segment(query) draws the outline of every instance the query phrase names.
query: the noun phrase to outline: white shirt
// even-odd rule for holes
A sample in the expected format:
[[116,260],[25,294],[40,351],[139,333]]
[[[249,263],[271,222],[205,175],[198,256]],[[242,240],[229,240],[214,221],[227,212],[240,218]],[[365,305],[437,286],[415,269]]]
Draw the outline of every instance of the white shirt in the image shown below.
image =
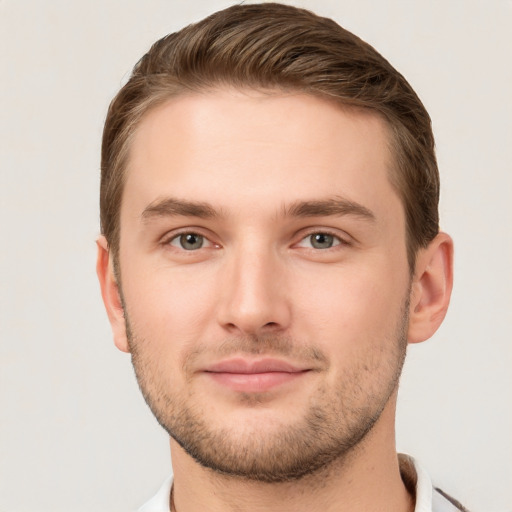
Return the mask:
[[[407,455],[400,454],[399,457],[401,470],[403,477],[415,483],[416,501],[414,512],[459,512],[461,511],[437,490],[433,486],[429,476],[413,458]],[[170,512],[170,494],[173,480],[171,475],[163,484],[155,496],[142,507],[137,512]]]

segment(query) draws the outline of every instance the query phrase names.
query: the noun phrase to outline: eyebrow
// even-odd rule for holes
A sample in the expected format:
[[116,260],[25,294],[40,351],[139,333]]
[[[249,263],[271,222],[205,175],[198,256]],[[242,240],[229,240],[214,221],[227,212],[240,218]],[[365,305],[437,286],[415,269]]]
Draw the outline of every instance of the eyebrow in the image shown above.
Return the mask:
[[[304,218],[308,217],[339,216],[351,215],[375,222],[375,216],[373,212],[361,204],[342,198],[333,198],[324,200],[298,201],[283,207],[283,216]],[[142,219],[146,221],[152,218],[180,216],[208,219],[218,218],[220,214],[214,207],[205,202],[200,202],[184,200],[168,197],[169,198],[159,199],[149,204],[143,211],[141,215]]]
[[219,216],[219,214],[209,203],[181,200],[174,198],[165,198],[150,203],[143,211],[141,215],[143,220],[148,220],[152,218],[163,217],[181,216],[194,217],[205,219],[211,219]]
[[285,216],[296,217],[310,217],[333,216],[341,216],[350,215],[362,218],[374,222],[376,218],[373,212],[366,207],[356,202],[341,198],[335,198],[331,199],[314,201],[298,201],[290,205],[284,209]]

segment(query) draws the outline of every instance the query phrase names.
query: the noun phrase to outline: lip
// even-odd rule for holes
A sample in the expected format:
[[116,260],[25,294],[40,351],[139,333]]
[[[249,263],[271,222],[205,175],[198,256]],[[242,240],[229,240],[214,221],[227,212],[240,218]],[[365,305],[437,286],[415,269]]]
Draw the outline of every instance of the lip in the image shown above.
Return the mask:
[[219,362],[207,367],[205,371],[215,373],[252,374],[274,372],[279,372],[294,373],[303,371],[307,369],[296,366],[283,360],[271,358],[266,358],[258,360],[252,360],[241,358],[234,358]]
[[234,391],[248,393],[261,393],[294,381],[308,373],[311,368],[302,368],[285,361],[277,359],[268,358],[257,360],[251,360],[240,358],[235,358],[216,363],[205,368],[204,373],[215,382]]

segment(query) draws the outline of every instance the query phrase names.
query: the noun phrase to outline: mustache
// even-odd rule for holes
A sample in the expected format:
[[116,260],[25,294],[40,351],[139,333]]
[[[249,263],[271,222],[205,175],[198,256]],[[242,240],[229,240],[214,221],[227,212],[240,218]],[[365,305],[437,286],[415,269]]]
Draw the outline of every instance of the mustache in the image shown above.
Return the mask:
[[198,360],[209,359],[222,359],[234,356],[247,356],[251,357],[260,356],[266,356],[290,359],[296,362],[303,363],[314,362],[316,366],[327,366],[329,360],[324,353],[317,347],[299,342],[291,337],[273,334],[266,334],[258,335],[254,334],[227,338],[215,345],[209,344],[201,344],[193,348],[187,355],[184,363],[186,367],[194,366]]
[[[203,362],[208,362],[236,356],[246,356],[253,357],[260,356],[284,358],[295,363],[306,365],[311,362],[312,366],[325,368],[329,366],[329,359],[321,349],[311,344],[300,342],[292,337],[273,333],[262,333],[260,334],[251,334],[227,337],[219,342],[210,343],[187,341],[185,350],[182,354],[183,358],[182,368],[186,371],[195,368]],[[132,361],[142,359],[143,346],[149,341],[144,338],[136,336],[132,327],[126,308],[124,308],[126,333]]]

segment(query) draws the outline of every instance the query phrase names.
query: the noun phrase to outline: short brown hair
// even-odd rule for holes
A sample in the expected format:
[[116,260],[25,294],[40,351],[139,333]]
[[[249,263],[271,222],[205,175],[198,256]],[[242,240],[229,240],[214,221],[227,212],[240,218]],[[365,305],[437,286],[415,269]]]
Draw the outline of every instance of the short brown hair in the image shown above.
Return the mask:
[[130,142],[141,119],[150,109],[181,93],[188,91],[202,91],[225,85],[234,87],[299,91],[336,100],[342,104],[370,109],[378,113],[387,121],[395,164],[390,180],[400,197],[405,211],[408,261],[412,272],[417,250],[428,245],[438,232],[439,177],[434,149],[434,139],[429,115],[418,97],[406,80],[371,46],[330,19],[320,17],[309,11],[277,3],[234,5],[158,40],[136,65],[130,78],[110,104],[104,128],[102,148],[100,205],[101,227],[116,261],[120,239],[119,214]]

